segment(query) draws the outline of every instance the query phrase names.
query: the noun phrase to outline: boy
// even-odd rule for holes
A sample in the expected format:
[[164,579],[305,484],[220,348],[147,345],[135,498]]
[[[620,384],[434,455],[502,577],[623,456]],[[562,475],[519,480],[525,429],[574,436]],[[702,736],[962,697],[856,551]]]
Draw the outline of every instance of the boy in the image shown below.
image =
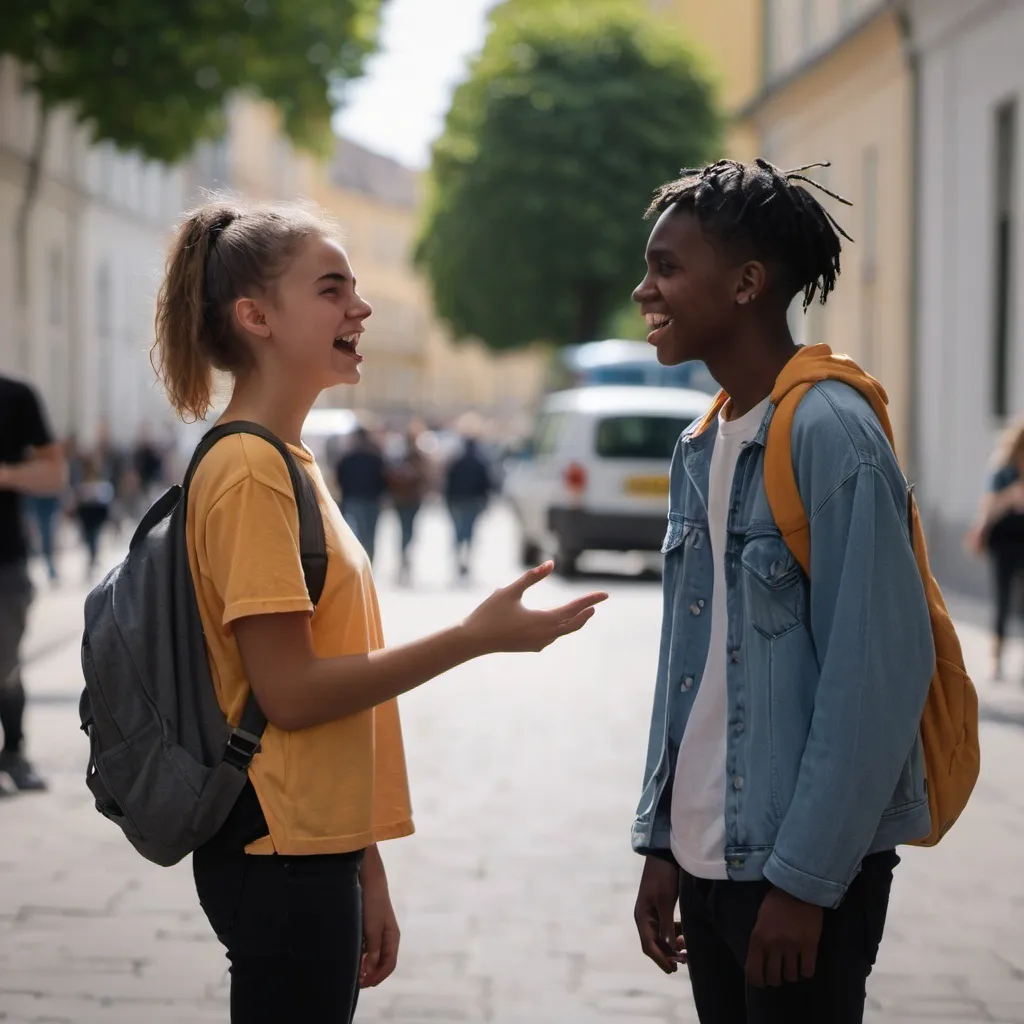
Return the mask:
[[[810,525],[811,575],[806,580],[771,517],[764,486],[765,437],[774,411],[769,395],[796,352],[786,313],[796,294],[825,302],[839,274],[840,228],[802,183],[810,180],[759,160],[752,165],[723,160],[660,188],[648,213],[661,213],[647,246],[647,276],[635,292],[662,365],[702,359],[730,399],[717,416],[684,432],[673,459],[664,584],[664,624],[644,788],[633,831],[633,847],[647,858],[634,913],[644,952],[668,974],[687,963],[701,1024],[852,1024],[863,1020],[865,986],[883,933],[896,846],[928,834],[930,823],[919,726],[935,663],[927,603],[909,537],[907,484],[875,414],[859,390],[835,379],[817,383],[797,408],[791,436],[793,464]],[[672,915],[679,900],[683,937],[677,939]]]

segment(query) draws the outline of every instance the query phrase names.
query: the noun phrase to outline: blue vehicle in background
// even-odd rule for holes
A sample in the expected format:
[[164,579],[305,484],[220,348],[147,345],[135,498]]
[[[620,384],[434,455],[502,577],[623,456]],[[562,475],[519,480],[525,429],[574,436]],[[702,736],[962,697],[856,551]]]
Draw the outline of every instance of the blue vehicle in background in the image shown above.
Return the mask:
[[558,352],[549,373],[546,390],[550,392],[590,386],[646,386],[680,388],[699,391],[712,395],[717,394],[718,388],[703,362],[689,362],[673,367],[662,366],[653,347],[642,341],[608,339],[564,348]]

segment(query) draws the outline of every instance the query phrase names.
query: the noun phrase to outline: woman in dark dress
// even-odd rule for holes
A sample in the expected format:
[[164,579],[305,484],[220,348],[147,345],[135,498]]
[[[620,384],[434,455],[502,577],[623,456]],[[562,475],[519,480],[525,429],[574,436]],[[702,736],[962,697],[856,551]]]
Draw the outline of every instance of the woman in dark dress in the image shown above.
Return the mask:
[[969,546],[978,553],[986,552],[990,558],[995,589],[995,609],[992,660],[993,679],[1002,679],[1002,659],[1009,616],[1019,581],[1024,574],[1024,419],[1008,430],[997,451],[989,488],[982,501],[978,516],[969,536]]

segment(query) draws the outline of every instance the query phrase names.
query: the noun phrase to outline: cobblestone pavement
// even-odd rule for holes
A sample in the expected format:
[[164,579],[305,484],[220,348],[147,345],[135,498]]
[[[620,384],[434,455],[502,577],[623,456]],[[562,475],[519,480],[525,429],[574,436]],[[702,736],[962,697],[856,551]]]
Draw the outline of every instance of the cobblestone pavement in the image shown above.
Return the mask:
[[[501,657],[466,667],[403,700],[418,835],[383,848],[404,935],[397,976],[364,997],[356,1021],[524,1024],[679,1024],[696,1021],[684,973],[666,979],[641,957],[630,916],[641,864],[628,850],[628,830],[640,780],[660,614],[657,583],[612,578],[613,599],[586,632],[537,657]],[[37,601],[29,642],[30,751],[52,782],[52,793],[0,802],[0,1018],[6,1024],[183,1024],[227,1021],[226,963],[197,904],[187,863],[168,870],[148,865],[92,810],[83,783],[84,741],[77,729],[77,644],[82,593],[73,567],[68,586]],[[985,771],[970,809],[939,849],[906,851],[895,883],[888,932],[870,988],[872,1024],[996,1021],[1024,1024],[1024,883],[1019,846],[1024,814],[1024,687],[983,685]],[[490,586],[512,576],[513,528],[500,511],[487,519],[480,549],[479,585],[459,590],[448,585],[446,526],[438,513],[427,513],[419,546],[419,578],[446,581],[405,592],[393,588],[393,523],[382,529],[384,614],[390,640],[398,641],[438,627],[465,613]],[[973,669],[981,676],[986,642],[970,603],[955,608]],[[536,600],[560,600],[582,586],[552,582]]]

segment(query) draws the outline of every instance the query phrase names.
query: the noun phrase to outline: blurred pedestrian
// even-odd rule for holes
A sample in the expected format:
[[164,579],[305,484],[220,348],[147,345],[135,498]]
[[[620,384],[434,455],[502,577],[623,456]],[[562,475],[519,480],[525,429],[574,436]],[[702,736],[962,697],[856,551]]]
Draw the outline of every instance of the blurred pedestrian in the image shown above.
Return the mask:
[[39,399],[34,390],[24,383],[0,376],[0,727],[3,731],[3,746],[0,752],[0,780],[0,795],[11,790],[45,790],[45,784],[25,756],[23,723],[26,698],[21,673],[20,651],[32,595],[32,586],[28,571],[28,549],[21,504],[23,496],[54,496],[62,490],[66,471],[61,446],[54,441]]
[[95,573],[98,562],[103,531],[111,518],[111,511],[115,497],[115,485],[104,473],[105,464],[98,456],[87,456],[83,461],[81,478],[74,490],[74,513],[79,525],[87,556],[87,579],[91,579]]
[[[842,230],[819,201],[807,168],[785,173],[762,159],[748,165],[725,159],[660,187],[649,211],[659,217],[648,242],[645,277],[634,292],[662,366],[702,360],[723,390],[707,415],[681,438],[672,467],[664,578],[664,617],[643,789],[632,831],[633,848],[645,858],[634,914],[643,952],[666,974],[685,964],[701,1023],[861,1024],[867,984],[883,935],[898,846],[930,835],[931,819],[920,729],[937,662],[930,610],[909,534],[907,484],[882,425],[886,399],[878,383],[824,346],[797,347],[786,318],[794,300],[828,299],[838,277]],[[790,482],[807,518],[776,523],[767,495],[785,493]],[[776,403],[806,383],[811,389],[776,421]],[[768,424],[786,425],[792,415],[790,437],[771,439]],[[678,904],[683,933],[673,923]]]
[[143,511],[158,497],[157,493],[165,482],[165,456],[163,450],[152,440],[148,428],[143,426],[140,430],[132,456],[132,462],[139,489],[139,495],[142,507],[136,511]]
[[415,523],[427,492],[429,476],[429,467],[425,456],[418,444],[419,434],[416,429],[410,429],[405,440],[405,447],[401,458],[387,468],[388,491],[400,523],[400,562],[399,583],[407,586],[411,579],[410,547],[414,538]]
[[29,495],[24,498],[25,510],[32,520],[38,537],[39,552],[43,558],[50,582],[55,583],[60,579],[56,561],[56,535],[63,510],[61,497],[57,495]]
[[456,571],[459,579],[466,579],[470,573],[472,550],[477,520],[486,508],[490,496],[494,490],[494,480],[492,468],[477,439],[471,436],[464,438],[461,453],[457,455],[448,468],[445,483],[445,496],[453,524],[454,531]]
[[[378,844],[413,832],[396,697],[485,652],[539,649],[585,624],[601,595],[588,595],[554,611],[527,611],[520,599],[550,569],[534,570],[488,599],[463,624],[394,649],[383,649],[381,619],[370,563],[342,516],[332,510],[323,517],[329,558],[320,600],[313,606],[302,569],[294,486],[288,465],[274,445],[245,433],[223,437],[202,459],[191,482],[186,537],[197,602],[221,708],[233,717],[252,714],[254,698],[267,721],[256,736],[258,756],[240,764],[249,777],[235,808],[216,836],[193,852],[192,866],[200,902],[230,960],[231,1024],[289,1021],[351,1022],[359,989],[380,984],[394,971],[399,953],[399,932]],[[332,499],[312,454],[300,444],[301,427],[321,390],[360,383],[363,332],[372,308],[355,291],[355,275],[330,226],[297,205],[247,208],[213,202],[188,215],[172,243],[158,303],[155,357],[166,391],[179,415],[202,418],[209,411],[214,367],[233,376],[232,396],[219,422],[254,422],[287,443],[295,471],[309,475],[325,511]],[[384,480],[369,456],[357,462],[370,484],[359,492],[379,500]],[[353,486],[347,466],[342,478],[351,499]],[[241,750],[232,746],[232,764],[238,766]]]
[[385,463],[382,453],[366,428],[359,426],[354,433],[351,446],[338,462],[336,469],[336,479],[341,496],[340,505],[343,516],[366,551],[372,564],[375,558],[375,544],[382,499],[388,488]]
[[1015,423],[1005,432],[995,453],[988,491],[983,497],[976,520],[968,536],[968,547],[977,554],[987,553],[991,564],[995,600],[991,660],[991,673],[994,680],[1002,679],[1005,640],[1014,601],[1021,602],[1020,586],[1024,575],[1024,418]]

